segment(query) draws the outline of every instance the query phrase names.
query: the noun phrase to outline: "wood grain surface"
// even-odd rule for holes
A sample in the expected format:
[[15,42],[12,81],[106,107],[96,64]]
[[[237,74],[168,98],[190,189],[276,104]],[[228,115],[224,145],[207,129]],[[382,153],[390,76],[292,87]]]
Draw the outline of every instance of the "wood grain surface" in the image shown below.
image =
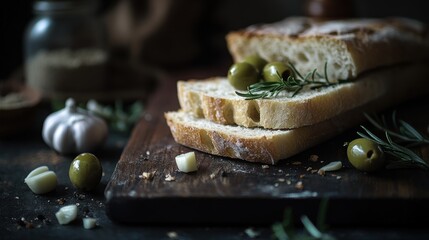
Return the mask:
[[[175,163],[175,155],[194,150],[175,143],[163,116],[164,112],[179,109],[175,81],[163,81],[149,103],[146,115],[135,128],[118,162],[112,177],[105,190],[107,214],[112,220],[125,223],[221,224],[268,224],[282,219],[284,209],[291,207],[298,217],[302,214],[316,216],[321,199],[327,198],[329,203],[327,219],[329,224],[343,226],[364,226],[405,225],[418,224],[418,219],[428,214],[429,186],[428,172],[416,169],[384,170],[371,174],[356,171],[347,161],[345,143],[357,137],[356,133],[357,127],[274,166],[267,166],[214,156],[197,151],[198,172],[188,174],[179,172]],[[429,115],[421,109],[428,109],[428,104],[421,98],[396,107],[400,116],[404,116],[423,128],[429,123]],[[316,170],[332,161],[342,161],[343,167],[340,171],[327,172],[324,176],[317,174]],[[141,176],[144,172],[153,173],[153,179],[145,179]],[[310,155],[318,155],[318,161],[310,161]],[[165,181],[168,174],[174,177],[175,181]]]

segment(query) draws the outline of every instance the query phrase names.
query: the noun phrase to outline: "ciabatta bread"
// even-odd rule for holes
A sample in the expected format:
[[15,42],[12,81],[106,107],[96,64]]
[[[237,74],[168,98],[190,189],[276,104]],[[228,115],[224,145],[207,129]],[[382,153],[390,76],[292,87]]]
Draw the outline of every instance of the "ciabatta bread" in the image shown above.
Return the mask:
[[[281,159],[285,159],[324,141],[338,134],[362,121],[364,112],[378,111],[394,105],[410,98],[429,93],[429,71],[427,71],[429,64],[417,64],[404,67],[388,69],[397,74],[390,74],[388,70],[385,77],[379,76],[380,80],[374,79],[374,82],[381,82],[381,87],[377,89],[381,94],[364,104],[344,112],[326,120],[315,124],[290,130],[274,130],[223,125],[204,118],[195,117],[191,112],[182,111],[165,113],[165,117],[175,141],[186,146],[208,153],[226,157],[242,159],[247,161],[274,164]],[[198,94],[190,96],[196,96],[193,102],[201,101]],[[337,107],[342,103],[338,102],[332,108]],[[224,101],[219,98],[219,102]]]
[[[199,118],[204,118],[223,125],[237,125],[247,127],[260,127],[268,129],[291,129],[315,124],[331,118],[349,110],[361,106],[382,96],[390,93],[391,86],[397,81],[407,84],[410,76],[428,76],[425,64],[408,64],[395,67],[378,69],[368,72],[351,82],[339,85],[313,90],[307,89],[292,98],[290,93],[283,92],[278,98],[270,99],[246,100],[235,93],[235,89],[229,84],[226,78],[221,77],[204,80],[178,81],[178,97],[181,108]],[[429,84],[429,78],[425,81]]]
[[256,25],[240,30],[229,33],[226,37],[228,49],[236,62],[242,61],[246,56],[257,54],[269,61],[291,61],[299,71],[306,73],[316,68],[322,73],[326,61],[328,64],[328,76],[330,80],[355,78],[362,72],[383,66],[388,66],[408,62],[415,62],[429,58],[429,36],[424,24],[414,20],[402,18],[378,19],[361,19],[317,21],[304,17],[291,17],[282,21],[270,24]]

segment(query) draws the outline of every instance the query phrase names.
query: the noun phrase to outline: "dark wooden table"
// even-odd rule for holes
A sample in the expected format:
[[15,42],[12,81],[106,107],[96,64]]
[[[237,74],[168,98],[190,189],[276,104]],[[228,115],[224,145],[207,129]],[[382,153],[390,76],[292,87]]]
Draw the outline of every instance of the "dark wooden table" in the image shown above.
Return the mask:
[[[202,78],[220,74],[224,71],[223,67],[211,69],[206,68],[165,75],[163,95],[155,92],[148,102],[146,116],[139,123],[131,136],[117,133],[110,134],[106,146],[95,154],[101,159],[104,173],[101,183],[94,192],[87,193],[76,191],[68,180],[68,168],[74,156],[61,156],[47,147],[41,138],[41,123],[50,111],[49,105],[42,105],[38,110],[38,117],[32,128],[16,136],[0,139],[0,239],[60,238],[73,239],[170,239],[171,232],[177,233],[179,239],[250,239],[243,231],[251,226],[262,234],[257,239],[270,239],[272,234],[270,224],[281,220],[284,207],[292,207],[297,216],[305,214],[313,219],[322,195],[331,197],[328,214],[329,233],[340,239],[429,239],[429,233],[424,219],[429,213],[427,205],[429,193],[429,182],[427,172],[416,170],[383,171],[373,175],[357,172],[344,161],[344,151],[340,146],[354,134],[354,129],[278,165],[263,169],[258,165],[235,160],[219,158],[196,152],[201,168],[196,174],[179,174],[173,166],[174,154],[191,150],[173,143],[162,117],[162,111],[176,110],[178,106],[175,100],[175,81],[179,79]],[[47,165],[58,174],[59,184],[56,190],[46,195],[34,195],[22,181],[30,171],[39,165]],[[96,217],[100,226],[92,230],[84,230],[80,219],[66,226],[59,225],[54,215],[59,208],[67,204],[79,204],[79,219],[85,214]],[[317,168],[334,158],[346,164],[342,170],[322,177],[307,171],[308,167]],[[145,182],[137,177],[144,170],[158,170],[155,181]],[[167,171],[177,177],[175,182],[165,182],[162,177]],[[307,161],[310,154],[318,154],[321,161],[315,163]],[[422,107],[427,106],[425,102],[415,101],[412,106]],[[304,189],[296,189],[294,183],[303,181]],[[414,119],[420,124],[429,119],[421,117]],[[222,187],[216,192],[212,191],[215,186]],[[291,181],[291,185],[278,179]],[[418,221],[415,217],[423,217],[423,221]],[[224,173],[215,171],[223,168]],[[208,177],[215,172],[215,178]],[[300,165],[291,164],[300,161]],[[230,186],[229,192],[225,186]]]

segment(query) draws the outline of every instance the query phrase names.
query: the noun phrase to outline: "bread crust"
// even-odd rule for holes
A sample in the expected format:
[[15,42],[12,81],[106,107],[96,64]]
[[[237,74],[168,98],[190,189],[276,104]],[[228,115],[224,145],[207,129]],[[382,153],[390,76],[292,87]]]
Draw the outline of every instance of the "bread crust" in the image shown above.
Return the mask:
[[235,89],[228,84],[227,79],[220,77],[201,80],[178,81],[178,97],[181,108],[197,117],[204,118],[217,123],[227,125],[237,125],[247,127],[260,127],[268,129],[292,129],[315,124],[331,118],[349,110],[358,107],[374,100],[385,94],[395,78],[406,79],[412,74],[419,73],[424,74],[425,69],[414,65],[401,65],[396,67],[380,69],[364,74],[353,82],[317,90],[310,90],[294,97],[285,97],[270,99],[247,100],[235,94]]
[[220,156],[267,164],[276,164],[280,159],[285,159],[312,147],[342,132],[346,129],[356,125],[364,119],[363,112],[371,112],[385,109],[413,97],[429,93],[429,71],[427,71],[429,64],[422,63],[409,66],[390,78],[383,78],[385,91],[382,95],[358,107],[351,109],[319,123],[290,130],[270,130],[257,128],[253,129],[236,126],[231,126],[215,123],[210,120],[199,118],[186,111],[165,113],[165,118],[175,141],[186,146],[208,153]]
[[330,79],[350,79],[355,78],[363,72],[383,66],[390,66],[395,64],[425,60],[429,58],[429,37],[425,26],[417,21],[404,18],[366,19],[333,20],[329,21],[315,21],[310,18],[300,17],[291,17],[275,23],[251,26],[247,28],[231,32],[226,35],[227,46],[235,62],[242,61],[246,56],[257,54],[269,61],[291,61],[297,69],[305,73],[317,68],[322,71],[325,62],[329,63],[328,74]]

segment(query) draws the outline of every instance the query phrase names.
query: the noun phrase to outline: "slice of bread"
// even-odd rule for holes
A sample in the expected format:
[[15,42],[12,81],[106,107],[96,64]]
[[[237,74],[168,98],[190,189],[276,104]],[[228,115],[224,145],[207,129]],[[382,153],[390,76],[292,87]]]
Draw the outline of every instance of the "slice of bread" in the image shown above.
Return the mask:
[[[395,67],[378,69],[364,74],[353,82],[315,90],[306,90],[293,97],[289,97],[287,93],[273,99],[246,100],[235,93],[235,89],[229,84],[227,79],[220,77],[203,80],[178,81],[178,97],[181,108],[199,118],[205,118],[211,121],[225,125],[237,125],[247,127],[260,127],[268,129],[292,129],[315,124],[331,118],[349,110],[373,101],[382,96],[391,93],[391,89],[396,83],[401,90],[402,85],[408,85],[411,77],[421,81],[421,76],[428,76],[427,64],[422,63],[418,64],[399,65]],[[423,79],[427,86],[429,79]],[[419,87],[425,84],[419,82]]]
[[[242,159],[247,161],[274,164],[281,159],[287,158],[305,150],[330,138],[357,124],[364,119],[363,112],[369,112],[378,111],[392,106],[410,98],[429,93],[429,71],[427,71],[429,64],[415,64],[415,65],[396,67],[385,71],[385,77],[379,76],[383,85],[375,90],[382,92],[378,97],[374,97],[371,101],[343,112],[324,121],[311,125],[290,130],[273,130],[258,128],[249,128],[237,126],[231,126],[215,123],[211,119],[199,118],[185,109],[178,112],[169,112],[165,114],[167,123],[176,142],[207,153],[226,157]],[[190,96],[196,97],[191,102],[200,102],[200,94]],[[342,103],[336,102],[331,106],[326,107],[336,108]],[[208,90],[212,89],[209,84],[204,85]],[[191,108],[197,112],[203,109]],[[219,102],[226,101],[219,98]],[[274,115],[269,113],[268,117]]]
[[331,120],[315,125],[291,130],[270,130],[259,128],[248,128],[237,126],[231,126],[218,124],[202,118],[197,118],[183,111],[165,113],[165,117],[169,126],[174,139],[178,143],[208,153],[221,156],[268,164],[275,164],[278,160],[287,158],[319,143],[341,132],[344,128],[343,124],[351,124],[351,121]]
[[382,66],[389,66],[399,63],[418,61],[429,57],[429,37],[423,23],[414,20],[403,18],[373,19],[360,19],[317,21],[304,17],[291,17],[275,23],[260,25],[254,25],[241,30],[230,32],[226,37],[228,48],[235,62],[241,61],[247,56],[257,54],[269,61],[289,61],[295,65],[298,70],[307,73],[316,68],[322,73],[326,61],[328,64],[328,76],[330,80],[355,78],[362,72]]

